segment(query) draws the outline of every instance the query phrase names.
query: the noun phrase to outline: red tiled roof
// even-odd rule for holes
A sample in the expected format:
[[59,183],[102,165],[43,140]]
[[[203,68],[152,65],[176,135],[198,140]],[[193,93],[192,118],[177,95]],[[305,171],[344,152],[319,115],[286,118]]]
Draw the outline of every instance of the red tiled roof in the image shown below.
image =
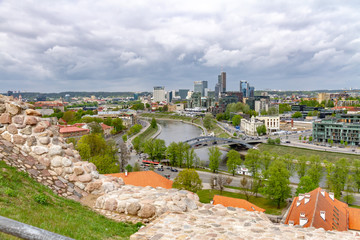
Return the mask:
[[360,231],[360,209],[356,208],[352,208],[350,207],[346,210],[348,210],[349,222],[349,229],[353,230],[357,230]]
[[103,123],[101,123],[101,126],[103,130],[110,129],[114,128]]
[[[300,201],[298,196],[294,198],[291,206],[285,221],[285,224],[289,224],[290,221],[293,221],[294,225],[300,225],[300,218],[306,218],[307,220],[306,224],[303,225],[303,227],[309,227],[322,228],[326,230],[330,230],[347,231],[347,204],[344,203],[336,199],[332,200],[329,196],[329,194],[320,188],[317,188],[304,196]],[[325,220],[321,217],[320,212],[325,211]],[[311,196],[306,198],[306,195]]]
[[84,131],[89,132],[89,129],[85,129],[77,127],[70,126],[72,127],[66,127],[60,128],[59,132],[62,133],[78,132],[82,132]]
[[254,211],[265,212],[265,209],[263,209],[243,199],[240,199],[222,196],[216,195],[214,195],[213,202],[214,205],[219,204],[220,204],[226,207],[231,207],[242,208],[248,211]]
[[143,187],[150,186],[155,188],[157,187],[161,187],[167,189],[171,189],[172,187],[173,182],[170,180],[152,171],[140,171],[138,172],[129,172],[127,176],[125,176],[125,173],[121,173],[107,174],[106,175],[117,177],[121,177],[126,185],[142,186]]

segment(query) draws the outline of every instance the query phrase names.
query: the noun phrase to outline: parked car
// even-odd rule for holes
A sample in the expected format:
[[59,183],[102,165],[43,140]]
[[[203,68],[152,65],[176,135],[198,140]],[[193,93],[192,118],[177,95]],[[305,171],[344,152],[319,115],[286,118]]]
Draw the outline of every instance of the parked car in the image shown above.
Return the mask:
[[178,172],[178,170],[173,168],[170,170],[173,172]]

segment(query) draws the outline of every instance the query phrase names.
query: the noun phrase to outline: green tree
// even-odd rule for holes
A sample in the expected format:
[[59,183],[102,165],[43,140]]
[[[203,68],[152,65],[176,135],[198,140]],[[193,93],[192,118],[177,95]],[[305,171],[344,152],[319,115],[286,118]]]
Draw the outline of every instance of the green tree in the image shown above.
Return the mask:
[[265,125],[260,125],[262,126],[258,126],[256,129],[259,136],[266,134],[267,130]]
[[196,192],[202,189],[202,182],[197,172],[193,169],[184,169],[186,170],[182,170],[174,180],[173,184],[173,188],[182,189],[184,189],[192,192]]
[[299,156],[297,160],[297,164],[296,167],[298,178],[300,179],[306,175],[307,167],[308,169],[307,161],[307,157],[305,156]]
[[203,124],[205,128],[209,130],[212,129],[212,122],[213,118],[211,114],[209,113],[207,113],[204,118],[203,120]]
[[66,111],[63,115],[62,119],[66,121],[68,123],[72,122],[75,118],[75,112],[73,111]]
[[282,114],[285,112],[287,112],[291,111],[291,106],[288,104],[279,104],[279,113]]
[[125,133],[122,137],[123,141],[126,142],[127,140],[127,135]]
[[233,115],[232,122],[233,126],[239,126],[242,118],[240,115],[235,115],[234,117]]
[[151,121],[151,127],[153,128],[157,128],[157,122],[155,118],[153,117]]
[[313,181],[314,185],[319,186],[323,173],[323,169],[321,165],[321,162],[319,156],[312,155],[311,157],[310,155],[310,166],[308,170],[307,169],[307,174],[311,179]]
[[275,144],[278,144],[278,146],[281,142],[280,138],[276,138],[275,140]]
[[301,177],[296,191],[296,195],[299,195],[301,193],[307,193],[317,188],[319,186],[315,184],[314,184],[313,180],[308,176],[306,175],[302,177]]
[[309,136],[309,141],[312,142],[313,141],[313,137],[311,136]]
[[360,189],[360,160],[358,159],[357,159],[353,161],[353,168],[354,180],[357,191],[358,193]]
[[112,120],[112,125],[117,133],[125,129],[125,126],[123,124],[123,120],[120,118],[116,118]]
[[268,170],[272,161],[272,156],[269,152],[265,151],[261,153],[260,157],[260,161],[261,171],[263,179],[267,179],[268,177]]
[[[90,157],[102,154],[106,151],[107,147],[105,139],[100,135],[98,134],[88,134],[90,135],[85,135],[81,137],[77,144],[77,149],[79,149],[80,156],[81,155],[81,151],[85,151],[83,149],[88,148],[83,146],[86,145],[87,145],[89,149],[90,153],[89,152]],[[81,156],[84,159],[87,159],[86,157],[84,158]]]
[[88,124],[91,133],[99,134],[103,134],[103,130],[100,124],[94,121],[90,123],[88,123]]
[[330,180],[331,183],[330,188],[334,193],[336,198],[339,198],[341,195],[341,191],[344,190],[345,185],[347,177],[349,173],[349,164],[347,159],[345,158],[341,158],[335,162],[334,168],[331,174]]
[[196,157],[196,155],[193,148],[188,147],[187,149],[186,147],[185,156],[185,163],[187,168],[192,168],[194,164],[194,160]]
[[324,163],[326,172],[326,180],[327,188],[330,189],[331,183],[331,175],[333,171],[334,167],[333,163],[329,162],[325,160],[324,159]]
[[133,170],[135,172],[140,171],[140,166],[138,162],[137,161],[134,165]]
[[161,139],[148,139],[144,144],[144,152],[148,154],[150,158],[150,159],[155,160],[155,159],[160,160],[164,157],[166,149],[165,141]]
[[171,142],[167,148],[166,152],[167,156],[168,160],[169,159],[171,167],[172,166],[176,166],[178,162],[177,161],[177,152],[178,144],[175,142]]
[[296,169],[296,167],[293,161],[294,161],[294,156],[290,154],[286,154],[281,157],[281,158],[286,165],[287,169],[289,172],[290,176],[294,176],[293,175]]
[[133,170],[133,168],[129,163],[125,168],[127,172],[132,172]]
[[134,138],[132,142],[133,146],[136,151],[136,152],[140,152],[141,142],[140,138],[138,137],[140,136],[138,136]]
[[355,184],[356,186],[353,175],[348,175],[346,179],[345,186],[345,197],[344,195],[343,200],[348,204],[352,204],[355,200],[353,193],[355,189]]
[[275,107],[270,107],[268,110],[267,114],[270,116],[277,116],[279,113],[279,109]]
[[291,196],[291,189],[289,185],[290,183],[289,179],[290,175],[288,171],[284,162],[280,160],[276,160],[271,163],[271,164],[269,168],[269,177],[268,181],[266,181],[262,191],[264,195],[266,195],[268,199],[270,199],[275,202],[277,203],[277,207],[280,208],[280,204],[285,201],[285,200]]
[[116,165],[117,160],[112,155],[108,154],[103,154],[105,155],[97,155],[91,158],[90,162],[91,162],[97,167],[97,171],[101,174],[115,173],[119,172],[119,166]]
[[184,142],[178,142],[177,147],[176,156],[177,160],[177,164],[180,168],[184,164],[185,158],[185,153],[186,149],[190,146],[187,144],[182,143]]
[[240,157],[240,153],[234,150],[230,150],[227,154],[227,166],[229,173],[230,173],[234,176],[238,165],[240,165],[241,158]]
[[267,144],[274,145],[275,144],[275,140],[269,137],[267,141]]
[[302,118],[302,116],[301,112],[295,112],[292,116],[292,118]]
[[221,159],[221,154],[220,150],[216,147],[212,147],[210,148],[208,153],[209,157],[209,167],[212,171],[214,173],[218,170],[220,161]]
[[248,169],[251,174],[253,179],[251,182],[251,189],[256,196],[259,190],[261,183],[260,175],[259,174],[261,166],[260,154],[259,150],[253,149],[249,149],[247,155],[246,153],[244,164]]
[[300,134],[299,138],[300,142],[302,140],[302,136]]

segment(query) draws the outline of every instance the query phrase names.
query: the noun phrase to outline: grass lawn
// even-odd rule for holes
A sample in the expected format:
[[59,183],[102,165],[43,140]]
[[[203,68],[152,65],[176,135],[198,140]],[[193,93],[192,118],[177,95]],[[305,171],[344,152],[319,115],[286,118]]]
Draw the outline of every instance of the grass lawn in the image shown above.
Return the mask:
[[[285,206],[286,208],[286,203],[282,204],[281,208],[277,210],[277,204],[270,201],[264,198],[260,197],[250,197],[249,201],[257,206],[266,210],[265,213],[270,214],[277,215],[281,215],[282,210]],[[214,195],[220,195],[220,191],[218,190],[201,190],[197,192],[197,193],[200,199],[200,202],[205,203],[210,203],[210,200],[212,200]],[[222,196],[232,197],[233,198],[246,199],[244,195],[243,194],[230,192],[223,191]]]
[[359,155],[350,154],[342,153],[328,152],[316,150],[307,149],[294,147],[279,145],[260,144],[258,147],[260,151],[267,151],[271,153],[275,153],[279,155],[291,154],[295,156],[299,156],[304,155],[308,156],[313,155],[318,155],[322,161],[323,160],[331,161],[333,162],[341,158],[346,158],[350,160],[357,159],[359,159]]
[[153,117],[161,119],[162,118],[171,119],[187,121],[191,122],[193,119],[193,118],[185,116],[173,115],[162,113],[142,113],[141,116],[143,117],[147,117],[151,118]]
[[[27,174],[21,172],[17,172],[16,169],[8,166],[2,161],[0,161],[0,215],[21,222],[50,231],[75,239],[128,239],[133,233],[137,232],[141,224],[129,224],[116,222],[96,213],[77,202],[63,198],[53,194],[51,190],[30,178]],[[0,239],[18,239],[2,233],[0,233]],[[40,204],[42,201],[47,203]]]

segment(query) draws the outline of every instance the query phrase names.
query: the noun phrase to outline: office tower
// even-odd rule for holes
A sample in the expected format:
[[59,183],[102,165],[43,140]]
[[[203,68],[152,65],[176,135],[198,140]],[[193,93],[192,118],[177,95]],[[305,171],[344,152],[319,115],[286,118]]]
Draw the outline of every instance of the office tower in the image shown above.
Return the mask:
[[159,102],[166,101],[165,91],[165,87],[163,86],[156,86],[154,87],[153,96],[153,102]]
[[254,97],[254,87],[250,87],[249,90],[249,97]]
[[218,82],[215,86],[215,100],[218,101],[220,93],[220,85]]
[[243,94],[243,97],[247,98],[248,96],[249,98],[249,83],[246,81],[240,81],[240,92],[244,93]]
[[205,88],[209,87],[208,86],[208,82],[206,81],[194,81],[194,92],[200,92],[201,94],[201,96],[205,96]]
[[222,93],[226,93],[226,72],[221,72],[220,76],[219,74],[218,77],[218,82],[220,89],[219,88],[221,94]]
[[185,100],[187,97],[189,90],[190,89],[179,89],[178,94],[179,95],[181,100]]
[[166,94],[166,99],[169,104],[172,100],[173,98],[173,92],[172,91],[168,91]]

